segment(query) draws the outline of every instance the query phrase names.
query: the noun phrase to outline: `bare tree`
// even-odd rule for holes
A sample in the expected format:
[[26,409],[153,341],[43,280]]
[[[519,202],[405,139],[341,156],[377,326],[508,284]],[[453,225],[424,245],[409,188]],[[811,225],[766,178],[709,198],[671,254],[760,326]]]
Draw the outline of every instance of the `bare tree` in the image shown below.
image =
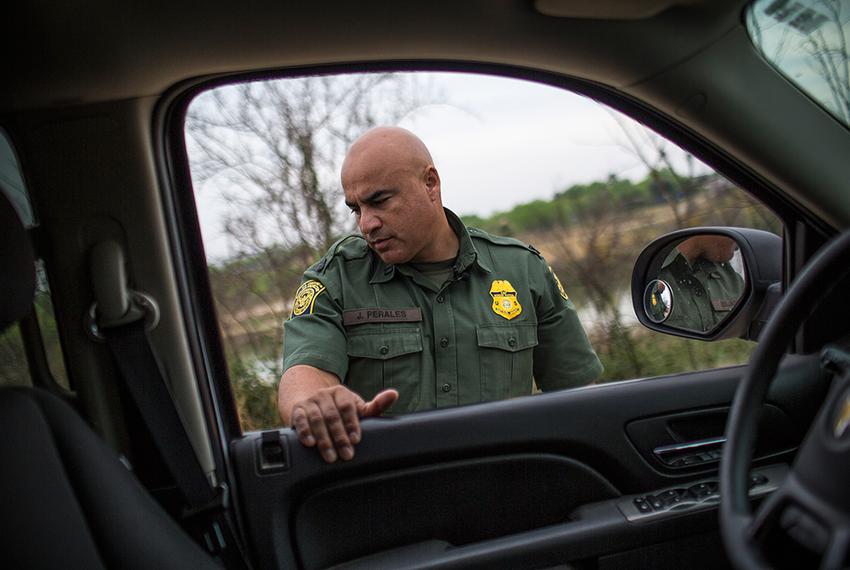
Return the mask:
[[694,185],[695,176],[693,158],[691,154],[685,154],[687,172],[681,174],[672,161],[669,141],[643,126],[609,110],[612,117],[617,124],[621,134],[620,146],[638,159],[648,172],[654,194],[662,198],[671,210],[676,228],[684,228],[687,224],[687,220],[694,214],[696,189]]
[[[787,0],[774,0],[760,9],[752,10],[747,21],[755,43],[769,61],[810,92],[840,119],[846,123],[850,122],[850,69],[848,65],[850,54],[846,29],[850,15],[845,13],[847,4],[841,0],[822,0],[811,2],[799,2]],[[807,75],[798,61],[803,61],[813,75]]]
[[825,0],[819,3],[826,14],[819,14],[820,25],[812,31],[802,45],[803,49],[811,57],[810,65],[825,83],[832,98],[830,106],[845,123],[850,123],[850,69],[848,69],[848,42],[842,26],[842,7],[847,4],[832,0]]
[[206,192],[205,182],[214,179],[228,208],[224,228],[238,254],[254,254],[282,245],[288,247],[303,246],[309,251],[324,250],[340,231],[347,229],[337,175],[344,149],[363,131],[378,124],[393,124],[429,99],[413,77],[395,74],[359,74],[346,76],[319,76],[239,84],[210,91],[199,97],[190,110],[186,124],[192,169],[201,192]]

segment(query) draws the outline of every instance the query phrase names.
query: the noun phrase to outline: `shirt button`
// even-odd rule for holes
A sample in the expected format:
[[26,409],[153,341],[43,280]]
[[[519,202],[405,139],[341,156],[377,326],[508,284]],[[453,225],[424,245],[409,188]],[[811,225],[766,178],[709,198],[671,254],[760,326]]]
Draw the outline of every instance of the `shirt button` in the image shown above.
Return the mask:
[[451,384],[447,383],[446,383],[441,386],[441,390],[446,393],[451,391],[452,387]]
[[514,347],[516,344],[516,339],[514,338],[509,338],[508,341],[509,346]]
[[444,348],[446,348],[449,344],[449,343],[448,339],[444,337],[440,341],[440,346]]
[[380,354],[385,355],[387,354],[389,350],[388,346],[381,346],[379,349]]
[[438,303],[442,303],[444,302],[444,298],[443,295],[438,295],[440,296],[437,296],[436,300]]

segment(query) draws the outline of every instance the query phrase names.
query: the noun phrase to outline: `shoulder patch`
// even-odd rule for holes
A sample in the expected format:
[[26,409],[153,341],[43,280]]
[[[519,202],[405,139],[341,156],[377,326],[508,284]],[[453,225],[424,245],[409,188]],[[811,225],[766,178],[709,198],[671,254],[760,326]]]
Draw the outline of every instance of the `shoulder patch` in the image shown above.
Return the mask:
[[301,284],[296,292],[292,308],[292,312],[290,318],[292,318],[307,314],[312,314],[316,298],[326,289],[322,283],[316,280],[308,280]]
[[560,294],[564,300],[569,300],[568,296],[560,280],[557,275],[552,268],[551,265],[548,265],[549,270],[554,278],[558,288]]

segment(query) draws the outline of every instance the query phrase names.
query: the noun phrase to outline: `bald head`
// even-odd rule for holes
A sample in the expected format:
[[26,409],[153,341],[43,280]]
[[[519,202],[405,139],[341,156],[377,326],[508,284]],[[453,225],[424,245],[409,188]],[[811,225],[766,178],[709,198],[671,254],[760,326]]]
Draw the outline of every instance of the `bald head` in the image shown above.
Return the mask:
[[723,235],[706,234],[695,236],[684,241],[676,247],[691,263],[697,258],[702,257],[714,263],[723,263],[731,260],[737,248],[737,243],[731,238]]
[[396,168],[419,170],[433,165],[433,160],[426,146],[418,137],[408,130],[398,127],[376,127],[361,135],[350,147],[342,166],[341,175],[343,186],[351,175],[359,174],[359,171],[392,166]]

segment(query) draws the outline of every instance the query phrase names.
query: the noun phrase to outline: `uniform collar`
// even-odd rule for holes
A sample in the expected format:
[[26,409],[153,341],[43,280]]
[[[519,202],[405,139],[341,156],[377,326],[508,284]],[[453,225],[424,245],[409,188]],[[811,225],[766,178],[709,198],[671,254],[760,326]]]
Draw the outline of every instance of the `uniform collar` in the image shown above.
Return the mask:
[[[443,208],[450,226],[459,238],[459,249],[454,271],[456,275],[460,275],[475,264],[484,271],[489,273],[493,271],[487,263],[483,261],[477,250],[467,229],[458,216],[448,209]],[[375,269],[370,280],[370,284],[384,283],[392,279],[396,271],[396,266],[386,264],[375,254],[370,249],[370,254],[375,263]]]

